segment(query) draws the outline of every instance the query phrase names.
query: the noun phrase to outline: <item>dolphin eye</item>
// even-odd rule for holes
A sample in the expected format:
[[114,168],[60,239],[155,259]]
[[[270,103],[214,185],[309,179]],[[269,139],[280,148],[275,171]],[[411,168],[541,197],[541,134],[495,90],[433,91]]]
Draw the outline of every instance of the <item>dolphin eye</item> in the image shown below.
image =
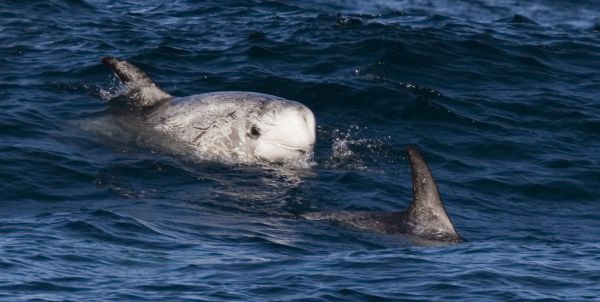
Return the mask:
[[249,135],[254,138],[258,138],[260,135],[260,129],[255,125],[253,125],[250,130]]

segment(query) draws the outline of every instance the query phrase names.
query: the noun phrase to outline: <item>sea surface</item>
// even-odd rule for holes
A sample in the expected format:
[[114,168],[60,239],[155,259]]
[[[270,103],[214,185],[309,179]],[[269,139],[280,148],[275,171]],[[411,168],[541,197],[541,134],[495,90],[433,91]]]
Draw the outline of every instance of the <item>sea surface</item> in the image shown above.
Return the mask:
[[[26,1],[0,1],[0,301],[600,301],[600,4],[590,0],[315,1],[104,1],[66,0]],[[309,167],[246,165],[197,160],[162,152],[107,124],[107,101],[120,87],[115,77],[99,60],[108,55],[124,58],[141,67],[166,91],[177,96],[216,91],[237,90],[267,93],[302,102],[314,111],[318,124],[316,149]],[[402,236],[385,235],[300,218],[304,212],[341,210],[394,211],[406,209],[411,199],[411,182],[406,150],[409,145],[417,147],[429,164],[456,229],[468,241],[451,245],[418,245]]]

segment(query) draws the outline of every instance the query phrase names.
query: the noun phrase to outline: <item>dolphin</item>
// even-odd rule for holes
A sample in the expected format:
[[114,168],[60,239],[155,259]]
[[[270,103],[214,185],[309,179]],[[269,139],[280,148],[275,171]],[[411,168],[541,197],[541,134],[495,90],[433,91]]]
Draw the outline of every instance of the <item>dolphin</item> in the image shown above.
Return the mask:
[[237,163],[255,163],[259,162],[282,163],[305,161],[311,156],[316,136],[315,130],[316,124],[313,112],[303,104],[268,94],[234,91],[205,93],[184,97],[175,97],[160,89],[156,83],[140,69],[127,61],[108,56],[102,59],[102,63],[111,69],[126,86],[127,110],[121,110],[116,114],[118,123],[129,131],[138,134],[147,141],[169,150],[189,154],[196,158],[222,160]]
[[404,234],[421,239],[451,243],[456,243],[465,241],[456,231],[452,222],[446,211],[435,181],[427,165],[417,150],[413,147],[407,148],[412,176],[413,200],[406,211],[392,212],[345,211],[337,212],[313,212],[302,215],[304,219],[329,221],[360,229],[369,230],[385,234]]

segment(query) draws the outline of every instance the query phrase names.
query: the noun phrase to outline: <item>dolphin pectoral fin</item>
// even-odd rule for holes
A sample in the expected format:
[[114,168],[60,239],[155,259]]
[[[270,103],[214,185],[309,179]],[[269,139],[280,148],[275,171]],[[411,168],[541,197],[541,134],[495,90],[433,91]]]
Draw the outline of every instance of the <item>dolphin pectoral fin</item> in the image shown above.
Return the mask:
[[313,212],[302,215],[303,218],[310,220],[325,220],[360,229],[364,229],[386,234],[404,234],[418,237],[427,240],[447,242],[454,243],[464,241],[462,237],[458,235],[445,209],[436,184],[427,165],[417,150],[409,146],[408,152],[412,176],[413,192],[413,200],[406,211],[398,212],[376,212],[354,211],[326,212]]
[[417,150],[412,147],[408,147],[408,152],[412,177],[413,199],[411,204],[405,213],[407,232],[414,235],[429,239],[437,240],[458,242],[463,240],[457,233],[446,211],[438,190],[437,185],[427,165]]
[[131,105],[137,108],[141,108],[150,107],[160,103],[171,98],[169,94],[160,89],[149,76],[137,67],[124,60],[108,56],[102,59],[102,63],[111,69],[128,88],[127,95],[131,101]]

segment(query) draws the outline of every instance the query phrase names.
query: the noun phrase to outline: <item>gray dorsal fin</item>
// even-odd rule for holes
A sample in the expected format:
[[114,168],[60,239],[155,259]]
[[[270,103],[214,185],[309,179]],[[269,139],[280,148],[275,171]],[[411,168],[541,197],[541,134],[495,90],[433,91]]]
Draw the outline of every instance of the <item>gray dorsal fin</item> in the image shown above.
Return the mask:
[[387,234],[405,234],[417,236],[422,239],[454,243],[460,242],[464,240],[456,231],[445,209],[436,184],[427,165],[417,150],[409,146],[408,153],[412,175],[413,193],[413,199],[407,210],[400,212],[376,212],[354,211],[326,212],[312,212],[300,215],[304,218],[311,220],[325,220],[332,221],[360,229],[365,229]]
[[108,56],[102,59],[102,63],[111,69],[119,78],[123,83],[127,85],[128,90],[127,95],[134,106],[139,108],[150,107],[167,100],[171,98],[169,94],[160,89],[142,70],[126,61]]
[[454,227],[446,211],[434,179],[427,165],[417,150],[412,147],[408,147],[408,152],[412,176],[413,192],[413,199],[411,204],[406,212],[406,218],[413,234],[428,238],[447,240],[460,240],[461,238],[456,232]]

